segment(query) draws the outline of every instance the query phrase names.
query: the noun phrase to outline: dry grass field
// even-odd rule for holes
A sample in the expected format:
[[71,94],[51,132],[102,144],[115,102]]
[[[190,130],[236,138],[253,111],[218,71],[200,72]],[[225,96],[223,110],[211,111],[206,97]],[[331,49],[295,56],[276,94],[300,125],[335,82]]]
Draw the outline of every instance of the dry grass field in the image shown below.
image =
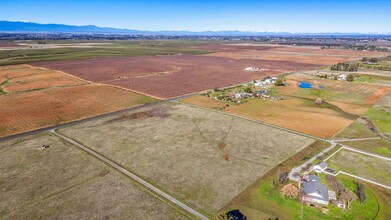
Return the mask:
[[329,167],[337,170],[338,171],[344,171],[349,173],[355,175],[374,181],[390,186],[391,186],[391,162],[386,160],[377,158],[346,150],[341,150],[327,161]]
[[79,86],[58,88],[53,88],[42,90],[25,92],[21,93],[8,94],[0,96],[0,129],[0,137],[27,131],[49,126],[56,125],[80,119],[114,111],[126,108],[131,106],[153,102],[154,99],[121,89],[103,85],[97,85],[92,84]]
[[[57,138],[48,134],[42,134],[19,139],[15,139],[0,143],[0,219],[187,219],[187,217],[178,212],[176,208],[146,192],[127,178],[75,147],[64,143]],[[43,144],[50,145],[45,149],[39,149]]]
[[172,194],[176,197],[209,214],[213,214],[273,167],[311,143],[311,139],[261,125],[257,123],[222,114],[217,112],[201,109],[183,104],[167,103],[115,117],[111,117],[81,124],[61,129],[59,131],[98,152],[117,162],[156,186]]
[[290,98],[282,101],[275,101],[256,99],[237,106],[226,108],[224,111],[235,114],[241,115],[283,127],[320,137],[327,138],[332,136],[339,131],[353,122],[353,118],[349,115],[327,104],[316,105],[314,101],[310,100],[295,98]]

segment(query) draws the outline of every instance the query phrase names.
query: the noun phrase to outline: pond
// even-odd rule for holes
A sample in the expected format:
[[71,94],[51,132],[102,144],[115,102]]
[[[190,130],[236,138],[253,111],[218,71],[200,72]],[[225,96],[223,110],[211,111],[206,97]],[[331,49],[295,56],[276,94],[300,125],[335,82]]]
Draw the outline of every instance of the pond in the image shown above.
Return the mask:
[[299,88],[303,88],[306,89],[311,88],[314,86],[310,83],[305,81],[301,81],[299,84]]

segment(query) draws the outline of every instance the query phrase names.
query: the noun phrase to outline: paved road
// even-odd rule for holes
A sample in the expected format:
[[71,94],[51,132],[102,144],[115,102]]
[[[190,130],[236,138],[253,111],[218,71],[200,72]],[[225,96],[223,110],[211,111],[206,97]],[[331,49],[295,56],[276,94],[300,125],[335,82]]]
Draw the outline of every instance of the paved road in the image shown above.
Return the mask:
[[360,180],[368,182],[372,184],[374,184],[391,190],[391,187],[387,185],[382,184],[368,179],[354,175],[343,171],[340,171],[335,174],[325,171],[322,171],[325,173],[329,175],[336,176],[340,174],[342,174],[350,176],[354,178],[360,179]]
[[117,170],[141,184],[145,187],[162,197],[168,200],[200,219],[207,220],[208,218],[202,214],[183,203],[175,198],[147,182],[136,175],[130,172],[124,168],[112,161],[90,149],[75,141],[63,135],[58,133],[57,133],[54,129],[48,130],[56,136],[78,147],[92,155]]
[[360,141],[373,140],[382,139],[379,137],[374,137],[372,138],[362,138],[346,139],[334,139],[335,142],[345,142],[356,141]]
[[313,162],[317,157],[322,156],[327,152],[334,148],[337,144],[337,143],[336,143],[332,141],[328,142],[331,143],[331,146],[330,146],[319,153],[304,163],[299,166],[292,169],[288,176],[290,180],[299,181],[299,178],[293,176],[294,173],[300,173],[300,171],[308,165],[308,164]]
[[323,161],[326,161],[332,157],[333,156],[340,151],[344,149],[359,153],[370,156],[385,160],[390,161],[391,161],[391,158],[384,156],[368,152],[354,148],[350,147],[346,145],[340,144],[342,147],[335,152]]

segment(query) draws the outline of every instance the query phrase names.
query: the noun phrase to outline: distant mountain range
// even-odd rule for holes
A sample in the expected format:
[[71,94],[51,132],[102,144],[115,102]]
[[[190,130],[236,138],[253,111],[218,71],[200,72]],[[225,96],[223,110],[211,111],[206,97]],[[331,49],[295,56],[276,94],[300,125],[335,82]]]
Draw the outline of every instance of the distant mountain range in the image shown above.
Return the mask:
[[0,21],[0,33],[80,33],[103,34],[120,34],[143,35],[187,35],[210,36],[262,36],[279,35],[283,36],[292,35],[390,35],[391,33],[372,33],[368,34],[362,33],[300,33],[278,32],[255,32],[233,31],[205,31],[201,32],[183,31],[148,31],[125,29],[121,29],[105,27],[98,27],[93,25],[77,26],[73,25],[57,24],[42,24],[30,22],[12,21]]

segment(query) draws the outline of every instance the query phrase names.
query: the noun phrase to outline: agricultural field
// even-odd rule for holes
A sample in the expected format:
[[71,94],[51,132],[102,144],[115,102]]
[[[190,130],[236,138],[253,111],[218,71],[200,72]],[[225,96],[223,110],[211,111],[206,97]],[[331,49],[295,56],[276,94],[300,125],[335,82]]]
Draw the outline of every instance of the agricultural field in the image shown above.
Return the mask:
[[165,55],[184,54],[203,54],[212,52],[214,51],[188,48],[186,47],[190,45],[203,45],[212,43],[205,41],[201,42],[193,41],[182,41],[178,40],[172,41],[78,41],[74,40],[70,41],[48,41],[29,41],[14,43],[4,43],[4,47],[0,47],[0,66],[4,65],[25,64],[36,62],[49,61],[86,59],[102,57],[122,57],[145,56]]
[[7,94],[0,96],[0,122],[0,137],[23,132],[33,130],[44,127],[56,125],[76,120],[101,114],[123,109],[132,106],[153,102],[156,101],[152,98],[121,89],[103,85],[90,84],[88,85],[54,88],[18,93]]
[[[225,58],[194,55],[175,55],[173,56],[157,56],[126,58],[107,58],[73,61],[64,61],[41,63],[36,63],[34,65],[51,69],[60,70],[91,81],[119,86],[156,97],[161,98],[169,98],[210,89],[216,87],[221,87],[249,81],[298,69],[305,69],[317,67],[312,64],[300,64],[292,62],[269,61],[245,59],[233,60]],[[261,66],[265,70],[258,72],[246,71],[243,69],[250,66]]]
[[383,159],[378,158],[347,150],[343,149],[336,154],[327,161],[329,167],[335,169],[337,173],[338,171],[342,171],[361,177],[387,185],[391,187],[391,162]]
[[178,103],[165,103],[160,105],[145,107],[137,111],[88,122],[60,129],[59,132],[71,138],[120,164],[154,185],[162,189],[195,208],[211,216],[267,172],[278,164],[312,143],[312,139],[265,126],[254,122],[223,114],[213,111]]
[[241,115],[252,118],[272,124],[287,128],[305,133],[324,138],[328,138],[331,137],[340,130],[352,123],[354,119],[351,115],[344,112],[326,103],[319,106],[312,100],[293,98],[288,98],[287,100],[275,101],[256,99],[237,106],[223,109],[224,111],[235,114]]
[[321,65],[321,66],[334,64],[340,62],[354,61],[364,56],[375,57],[385,57],[388,53],[379,52],[361,51],[345,50],[337,49],[323,50],[319,47],[309,46],[292,46],[284,45],[262,44],[234,44],[230,45],[227,44],[223,45],[210,45],[196,46],[193,48],[201,49],[216,50],[221,52],[211,53],[206,56],[212,56],[223,57],[231,59],[244,59],[267,60],[302,63]]
[[[385,53],[371,52],[366,53],[346,50],[322,50],[317,47],[304,48],[278,45],[248,44],[238,44],[230,45],[205,43],[204,45],[181,44],[175,48],[204,51],[208,55],[196,55],[187,53],[178,53],[172,56],[149,56],[127,57],[103,58],[76,60],[68,60],[52,62],[38,62],[33,65],[50,69],[60,70],[87,80],[119,86],[158,98],[169,98],[202,91],[216,87],[223,87],[288,72],[302,70],[315,69],[321,66],[349,60],[355,60],[362,56],[385,56]],[[259,67],[261,71],[244,71],[245,67]],[[152,48],[164,47],[164,44]]]
[[[63,142],[56,137],[49,134],[42,133],[37,135],[0,142],[0,186],[1,190],[0,197],[0,219],[97,219],[187,219],[189,218],[167,202],[152,195],[125,177],[76,147]],[[45,149],[40,148],[44,144],[50,146]]]
[[66,75],[62,73],[56,71],[33,67],[25,65],[14,65],[12,66],[4,66],[0,67],[0,78],[1,88],[4,93],[12,93],[26,91],[40,90],[53,87],[60,87],[73,86],[77,85],[86,84],[86,82],[71,76]]

